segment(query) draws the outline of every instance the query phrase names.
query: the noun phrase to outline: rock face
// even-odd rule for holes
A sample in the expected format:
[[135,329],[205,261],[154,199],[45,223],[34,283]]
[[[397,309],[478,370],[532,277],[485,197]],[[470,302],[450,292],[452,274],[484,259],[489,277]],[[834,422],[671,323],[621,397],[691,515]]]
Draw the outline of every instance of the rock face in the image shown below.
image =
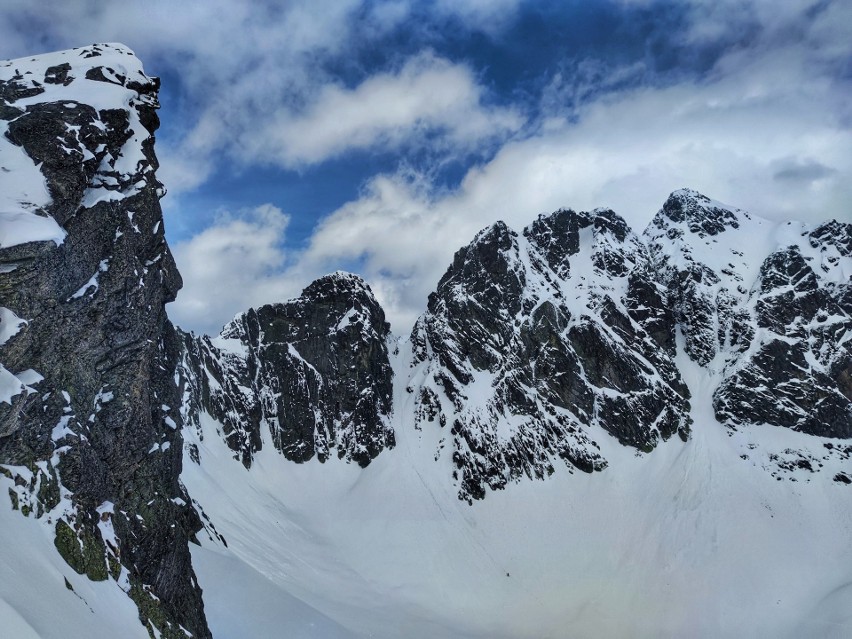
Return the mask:
[[814,228],[795,222],[779,225],[713,201],[691,190],[673,193],[645,232],[661,283],[667,287],[688,356],[720,379],[712,400],[717,420],[731,427],[753,424],[771,424],[822,437],[852,438],[852,389],[849,382],[852,369],[852,282],[852,225],[833,221]]
[[[668,290],[674,318],[684,337],[684,348],[689,357],[705,367],[722,351],[744,351],[752,336],[748,315],[742,307],[742,301],[755,274],[753,257],[746,249],[747,234],[765,235],[771,225],[762,220],[756,220],[744,211],[732,210],[693,191],[683,190],[672,194],[643,234],[656,260],[654,266],[658,279]],[[731,238],[739,240],[736,245],[728,245]],[[746,223],[752,223],[747,231],[742,225]]]
[[73,569],[95,580],[113,579],[137,604],[140,619],[150,632],[166,637],[209,637],[200,591],[191,566],[188,543],[201,525],[179,480],[181,465],[180,399],[173,377],[181,346],[163,308],[182,285],[164,237],[159,199],[164,192],[154,173],[158,165],[153,150],[159,80],[146,76],[132,52],[118,44],[97,46],[0,64],[2,196],[0,266],[0,472],[15,483],[8,493],[15,507],[55,529],[55,546]]
[[[844,468],[851,456],[852,390],[852,225],[834,221],[815,227],[798,223],[776,224],[685,189],[672,194],[640,238],[611,210],[556,210],[518,233],[498,221],[456,254],[407,340],[396,342],[369,286],[356,276],[340,272],[318,279],[293,300],[246,311],[214,338],[174,330],[163,309],[182,285],[163,233],[154,149],[158,80],[146,76],[134,54],[120,45],[97,46],[0,64],[0,481],[13,508],[47,526],[69,568],[94,580],[111,580],[132,598],[151,637],[211,637],[187,547],[202,524],[180,480],[184,432],[197,441],[212,423],[246,469],[267,443],[293,463],[335,458],[364,467],[396,444],[395,428],[435,435],[427,461],[445,461],[459,498],[471,502],[524,477],[545,478],[561,464],[586,472],[605,471],[618,444],[640,455],[689,440],[694,414],[732,434],[773,426],[803,446],[769,453],[765,465],[775,476],[830,467],[829,481],[852,483]],[[187,449],[192,462],[204,464],[194,444]]]
[[689,431],[689,393],[673,363],[674,339],[665,293],[654,281],[646,248],[620,217],[606,209],[588,213],[563,210],[539,218],[519,235],[500,222],[480,233],[469,246],[459,250],[412,332],[413,366],[411,392],[416,393],[415,428],[434,422],[447,430],[438,454],[448,442],[462,499],[482,498],[486,488],[502,488],[507,482],[524,475],[541,478],[553,472],[553,460],[559,458],[584,471],[601,470],[606,464],[593,437],[606,431],[624,445],[648,451],[677,432],[685,441]]
[[[218,338],[183,334],[180,373],[186,422],[198,426],[203,413],[215,419],[226,442],[247,468],[266,437],[287,459],[299,462],[336,456],[364,466],[395,442],[394,428],[437,429],[435,460],[449,457],[459,498],[470,502],[523,477],[545,478],[561,463],[586,472],[602,470],[609,464],[599,443],[603,436],[646,453],[674,435],[686,442],[693,419],[690,393],[679,368],[679,352],[694,362],[713,389],[712,408],[718,421],[731,429],[767,423],[822,437],[850,438],[851,318],[849,276],[852,266],[850,225],[833,222],[811,229],[800,224],[777,225],[688,190],[673,193],[640,238],[611,210],[561,211],[541,216],[519,234],[499,222],[477,234],[472,243],[458,251],[407,341],[388,351],[389,329],[371,291],[358,277],[338,273],[313,282],[297,300],[248,311],[229,323]],[[821,464],[810,452],[769,451],[770,464],[782,469]],[[393,405],[393,376],[406,393]],[[825,447],[828,456],[846,455],[846,447]]]
[[852,349],[849,340],[852,333],[852,288],[848,266],[852,259],[852,225],[832,222],[810,231],[799,227],[795,231],[798,242],[770,254],[761,265],[759,279],[753,293],[754,311],[758,335],[741,365],[722,384],[714,397],[717,419],[737,424],[768,423],[823,437],[852,438]]
[[253,453],[261,447],[265,430],[274,446],[289,460],[302,463],[315,457],[324,462],[332,455],[365,466],[383,450],[394,446],[394,433],[391,426],[393,374],[388,355],[389,326],[369,287],[357,276],[338,272],[315,281],[295,300],[249,310],[229,323],[217,339],[183,334],[184,351],[180,368],[188,422],[197,424],[202,409],[223,424],[223,434],[238,458],[249,468]]

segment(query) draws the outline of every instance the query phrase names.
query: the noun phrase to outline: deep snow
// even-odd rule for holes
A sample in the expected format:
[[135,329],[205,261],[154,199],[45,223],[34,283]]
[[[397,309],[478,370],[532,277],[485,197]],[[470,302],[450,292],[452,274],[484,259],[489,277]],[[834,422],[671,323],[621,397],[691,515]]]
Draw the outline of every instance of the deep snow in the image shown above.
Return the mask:
[[[852,491],[825,472],[811,478],[803,472],[796,482],[775,480],[760,464],[763,452],[788,447],[821,447],[818,439],[777,428],[758,427],[731,434],[714,420],[710,400],[716,381],[684,357],[680,363],[693,395],[694,431],[687,444],[675,439],[644,455],[622,446],[602,431],[594,434],[611,466],[591,476],[561,468],[547,481],[522,481],[470,505],[457,499],[446,460],[435,460],[427,453],[437,445],[438,430],[417,432],[405,423],[410,395],[397,383],[397,449],[383,453],[366,469],[334,460],[296,465],[285,460],[267,440],[249,472],[233,458],[209,416],[203,416],[203,441],[187,428],[185,437],[200,448],[201,466],[185,455],[183,481],[229,546],[203,534],[205,552],[220,552],[254,570],[232,570],[227,580],[202,567],[198,576],[208,598],[227,601],[235,579],[244,579],[247,589],[259,589],[259,577],[363,637],[668,637],[846,637],[852,629]],[[279,610],[273,606],[246,614],[244,627],[265,628]]]

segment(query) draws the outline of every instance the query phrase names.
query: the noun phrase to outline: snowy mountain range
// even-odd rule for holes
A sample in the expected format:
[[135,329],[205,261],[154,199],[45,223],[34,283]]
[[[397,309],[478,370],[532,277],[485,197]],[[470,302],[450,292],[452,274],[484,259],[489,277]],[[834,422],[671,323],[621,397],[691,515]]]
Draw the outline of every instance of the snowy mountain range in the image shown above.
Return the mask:
[[458,250],[408,337],[394,336],[367,282],[341,271],[312,282],[298,298],[245,311],[214,337],[173,329],[164,311],[182,284],[164,238],[154,151],[158,83],[125,46],[107,44],[0,63],[0,482],[10,501],[0,508],[0,564],[10,570],[0,582],[0,623],[17,637],[512,637],[663,636],[682,637],[849,636],[852,620],[852,223],[774,223],[687,189],[673,192],[641,235],[610,209],[545,213],[519,232],[498,221]]

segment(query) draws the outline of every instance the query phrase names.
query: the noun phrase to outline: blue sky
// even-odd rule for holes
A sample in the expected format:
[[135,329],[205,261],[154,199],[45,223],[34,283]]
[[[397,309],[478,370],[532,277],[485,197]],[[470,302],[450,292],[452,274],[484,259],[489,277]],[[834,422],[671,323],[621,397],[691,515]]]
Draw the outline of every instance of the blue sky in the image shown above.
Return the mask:
[[686,186],[773,219],[849,219],[852,196],[852,106],[852,11],[848,2],[825,0],[613,1],[533,2],[506,0],[361,2],[356,0],[239,3],[234,0],[178,3],[161,1],[115,3],[3,0],[5,23],[0,29],[0,58],[15,57],[102,41],[121,41],[136,51],[148,72],[163,79],[157,149],[169,194],[163,201],[168,236],[186,284],[169,313],[181,326],[212,332],[245,307],[292,297],[316,276],[340,268],[362,273],[381,300],[397,333],[406,332],[456,250],[480,228],[500,219],[519,229],[540,213],[561,207],[611,206],[640,232],[671,190]]

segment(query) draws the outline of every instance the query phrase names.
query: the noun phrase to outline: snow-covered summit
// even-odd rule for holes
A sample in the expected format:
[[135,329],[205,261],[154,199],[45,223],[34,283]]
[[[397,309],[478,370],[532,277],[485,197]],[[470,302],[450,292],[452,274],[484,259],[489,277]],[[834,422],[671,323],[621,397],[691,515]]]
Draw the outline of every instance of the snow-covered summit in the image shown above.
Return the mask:
[[660,283],[667,289],[688,357],[705,368],[715,390],[713,404],[719,421],[732,427],[756,423],[772,424],[823,436],[846,437],[852,436],[852,388],[845,381],[852,370],[850,343],[852,332],[852,225],[833,221],[815,227],[799,222],[776,223],[712,200],[692,190],[683,190],[673,193],[644,232]]
[[154,80],[145,74],[141,61],[129,47],[120,43],[99,43],[83,47],[8,60],[0,61],[0,80],[11,83],[4,90],[4,99],[15,102],[25,99],[19,106],[41,102],[58,95],[57,91],[61,91],[62,97],[77,97],[82,102],[101,108],[114,108],[123,101],[97,102],[120,94],[110,94],[95,89],[85,81],[105,81],[117,87],[126,87],[133,91],[133,83],[144,85]]
[[741,219],[750,220],[751,216],[748,212],[730,206],[712,199],[694,190],[685,188],[671,193],[658,215],[676,223],[685,223],[691,232],[701,236],[716,235],[722,232],[729,227],[738,228]]
[[693,190],[683,189],[671,194],[644,232],[644,239],[662,267],[689,270],[694,278],[730,277],[737,283],[748,287],[754,280],[764,257],[770,252],[774,232],[778,224],[711,199]]
[[315,457],[324,462],[333,454],[365,466],[381,451],[394,445],[394,434],[388,420],[392,412],[392,370],[388,359],[389,325],[369,286],[359,276],[339,271],[310,283],[298,298],[245,311],[227,324],[218,338],[183,334],[184,350],[180,372],[185,399],[186,420],[197,425],[202,411],[216,416],[223,424],[223,434],[236,455],[248,468],[266,438],[288,459],[302,463]]
[[665,350],[652,334],[652,320],[663,314],[662,299],[652,288],[639,288],[640,277],[648,268],[648,256],[641,241],[614,212],[605,209],[578,213],[565,209],[541,216],[520,235],[500,222],[479,233],[469,246],[462,248],[430,297],[427,312],[417,321],[410,339],[413,356],[409,387],[415,395],[415,427],[443,430],[435,456],[451,456],[461,498],[482,498],[486,487],[500,488],[524,475],[542,478],[552,473],[557,459],[585,471],[602,470],[606,463],[596,439],[611,436],[622,444],[648,451],[678,431],[685,439],[689,430],[688,394]]
[[[83,48],[0,62],[0,154],[3,169],[0,173],[0,247],[35,241],[62,241],[66,233],[62,228],[79,206],[90,207],[100,201],[117,200],[139,192],[146,179],[152,179],[157,165],[149,135],[160,125],[156,115],[159,81],[146,75],[139,60],[131,50],[119,44],[101,44]],[[33,137],[33,131],[42,131],[42,136]]]

